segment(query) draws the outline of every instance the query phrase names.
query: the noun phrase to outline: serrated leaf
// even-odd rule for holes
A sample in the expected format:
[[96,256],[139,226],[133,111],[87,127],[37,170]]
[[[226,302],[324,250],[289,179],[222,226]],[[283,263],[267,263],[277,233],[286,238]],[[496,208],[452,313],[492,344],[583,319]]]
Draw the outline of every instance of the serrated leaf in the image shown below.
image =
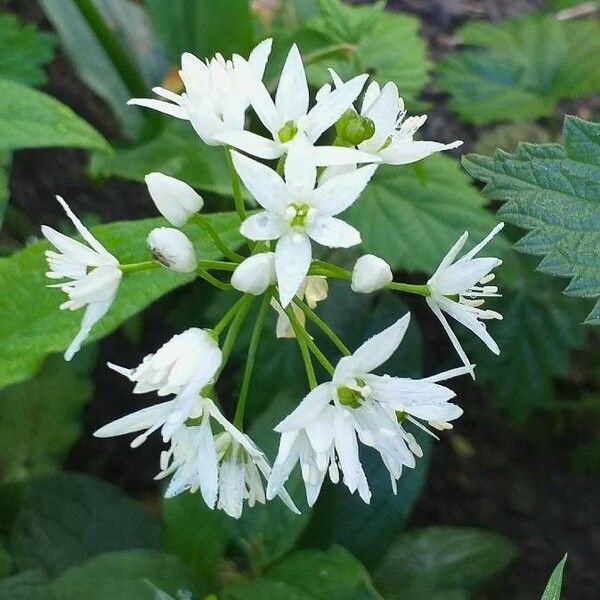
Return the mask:
[[516,554],[515,545],[506,538],[498,534],[478,529],[443,526],[420,529],[400,535],[394,543],[374,573],[374,579],[379,590],[388,600],[402,600],[407,597],[413,600],[427,600],[443,593],[471,591],[509,564]]
[[533,13],[495,24],[480,22],[469,22],[458,31],[458,36],[464,43],[479,48],[460,51],[440,63],[437,84],[450,95],[448,105],[465,121],[481,125],[495,121],[524,120],[551,116],[559,100],[580,97],[596,92],[600,86],[600,64],[588,58],[600,53],[600,25],[596,19],[584,20],[559,21],[552,15]]
[[[49,246],[46,242],[39,240],[8,258],[0,259],[0,289],[7,291],[0,296],[0,314],[4,315],[0,323],[0,387],[29,376],[38,368],[43,357],[50,353],[63,351],[77,332],[82,316],[80,311],[60,311],[59,306],[64,297],[59,290],[47,288],[46,267],[44,253]],[[94,328],[89,341],[108,335],[125,321],[168,292],[193,280],[193,276],[174,273],[165,269],[154,269],[124,276],[116,301],[107,314]],[[142,261],[150,258],[145,239],[153,228],[167,224],[163,218],[125,222],[116,222],[91,228],[95,236],[123,263]],[[238,230],[238,217],[233,213],[206,215],[225,241],[233,247],[241,242]],[[215,259],[221,256],[210,244],[205,234],[192,225],[183,229],[193,242],[198,255],[206,259]],[[30,308],[26,312],[21,309],[26,305]]]
[[411,271],[433,272],[444,255],[466,229],[470,232],[473,243],[488,233],[495,223],[492,215],[485,209],[486,201],[473,186],[469,177],[462,172],[458,163],[449,157],[434,155],[422,164],[426,181],[422,182],[412,166],[381,166],[368,186],[355,204],[343,216],[361,231],[363,251],[378,255],[388,261],[393,267]]
[[13,576],[0,582],[0,600],[58,600],[51,591],[48,584],[49,582],[47,575],[42,571],[38,570],[28,570]]
[[58,469],[73,443],[78,439],[82,429],[80,423],[83,408],[92,396],[94,387],[89,379],[78,374],[74,367],[58,357],[50,357],[40,372],[33,378],[23,383],[10,386],[0,392],[0,413],[2,417],[0,424],[0,480],[13,481],[49,472]]
[[52,59],[54,48],[54,37],[50,34],[37,31],[35,27],[29,24],[22,24],[15,16],[8,14],[0,14],[0,79],[5,79],[36,86],[45,84],[47,78],[42,67]]
[[563,575],[564,568],[567,560],[567,554],[563,558],[555,568],[550,578],[543,594],[541,600],[560,600],[562,587]]
[[191,568],[177,557],[151,550],[131,550],[123,552],[112,552],[93,557],[80,566],[69,569],[52,582],[50,588],[58,600],[156,600],[155,585],[176,598],[179,590],[190,592],[193,598],[203,599],[208,591]]
[[161,546],[162,534],[160,523],[141,506],[113,485],[83,474],[63,473],[33,480],[27,488],[25,498],[11,535],[11,547],[18,569],[42,569],[51,574],[57,574],[72,565],[76,565],[88,558],[102,552],[139,548],[156,549]]
[[[498,212],[500,217],[530,232],[518,241],[516,248],[524,253],[545,256],[537,268],[542,272],[560,277],[570,277],[571,281],[564,292],[569,295],[593,298],[600,296],[600,124],[585,121],[568,115],[564,125],[564,147],[557,144],[521,144],[513,155],[499,150],[492,158],[476,155],[469,155],[463,159],[463,165],[471,175],[486,183],[484,195],[506,202]],[[600,325],[600,309],[596,306],[585,322]]]
[[0,108],[0,150],[54,146],[59,147],[72,147],[96,150],[111,151],[108,142],[91,126],[77,115],[68,107],[52,97],[17,83],[6,80],[0,80],[0,96],[4,99]]

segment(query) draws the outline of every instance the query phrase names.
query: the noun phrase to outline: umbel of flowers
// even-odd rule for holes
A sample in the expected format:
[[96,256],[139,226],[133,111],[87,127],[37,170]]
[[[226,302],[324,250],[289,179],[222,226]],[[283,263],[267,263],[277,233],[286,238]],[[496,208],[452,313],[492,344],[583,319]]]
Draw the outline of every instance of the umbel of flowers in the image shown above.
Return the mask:
[[[160,99],[135,99],[130,102],[191,122],[202,143],[223,147],[231,173],[233,198],[246,250],[229,248],[201,212],[205,202],[188,184],[161,173],[149,173],[146,179],[149,195],[170,225],[150,231],[147,241],[153,260],[123,265],[80,222],[62,198],[57,198],[84,241],[72,239],[46,226],[41,231],[56,249],[48,251],[49,276],[68,297],[61,309],[85,309],[80,330],[64,355],[70,361],[98,321],[110,310],[122,279],[146,268],[166,268],[179,273],[195,273],[210,284],[239,296],[217,323],[179,333],[133,368],[108,365],[133,383],[133,393],[155,393],[161,401],[106,425],[96,432],[97,437],[136,434],[130,446],[137,447],[157,431],[167,446],[161,455],[158,478],[170,477],[166,496],[198,491],[208,506],[239,519],[244,507],[279,497],[292,511],[299,511],[285,489],[286,480],[299,462],[309,506],[315,504],[326,476],[334,483],[342,483],[368,503],[372,494],[360,461],[361,445],[375,449],[389,472],[393,493],[404,468],[413,468],[423,451],[407,427],[408,422],[428,432],[447,429],[463,413],[443,381],[475,371],[448,322],[446,314],[473,332],[497,355],[500,350],[488,332],[484,321],[502,316],[483,306],[485,298],[499,296],[492,271],[502,262],[496,258],[478,256],[502,224],[469,251],[459,256],[469,234],[465,233],[449,251],[425,285],[395,282],[389,264],[372,254],[360,257],[352,270],[313,257],[313,247],[348,248],[361,244],[361,232],[343,220],[343,214],[359,197],[381,164],[404,165],[458,145],[412,139],[426,116],[408,117],[395,83],[368,83],[366,73],[345,82],[331,70],[332,84],[320,89],[311,105],[303,61],[295,44],[290,50],[273,96],[262,81],[272,42],[265,39],[246,59],[235,54],[229,61],[218,55],[206,62],[184,53],[180,74],[186,90],[180,96],[160,87],[153,90]],[[411,318],[408,312],[352,352],[314,309],[328,294],[328,279],[346,279],[352,292],[364,294],[386,289],[422,296],[447,333],[464,365],[425,379],[409,379],[376,373],[401,344]],[[308,393],[274,429],[280,435],[279,450],[272,467],[262,450],[243,432],[245,406],[263,326],[269,310],[277,311],[277,337],[295,337],[305,366]],[[229,421],[214,401],[213,389],[257,297],[260,297],[234,417]],[[179,228],[190,221],[203,230],[225,260],[209,261],[197,256],[193,244]],[[343,357],[333,366],[304,327],[308,320],[321,329]],[[264,136],[246,130],[247,112],[252,110],[264,126]],[[248,216],[241,193],[240,179],[260,208]],[[312,360],[318,361],[329,375],[329,381],[318,382]]]

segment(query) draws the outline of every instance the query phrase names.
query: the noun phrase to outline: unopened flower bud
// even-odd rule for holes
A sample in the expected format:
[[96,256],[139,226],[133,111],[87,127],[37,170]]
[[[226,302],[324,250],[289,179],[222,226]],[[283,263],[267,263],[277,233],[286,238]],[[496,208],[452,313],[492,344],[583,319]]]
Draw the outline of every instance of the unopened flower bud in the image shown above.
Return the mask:
[[370,139],[375,134],[375,127],[374,123],[370,118],[362,116],[352,109],[348,109],[335,124],[336,134],[336,144],[344,146],[356,146],[366,140]]
[[389,264],[382,259],[374,255],[368,254],[359,258],[356,263],[353,270],[351,284],[351,288],[354,292],[361,293],[371,293],[384,287],[393,281],[393,276]]
[[173,271],[183,273],[188,273],[194,271],[197,267],[197,260],[193,246],[191,242],[185,234],[177,229],[163,227],[154,229],[148,234],[147,242],[150,249],[156,260],[166,267]]
[[273,252],[266,252],[253,255],[244,260],[234,271],[231,279],[231,283],[234,288],[240,291],[254,295],[259,295],[265,292],[269,285],[274,284],[276,280],[274,254]]
[[157,172],[146,175],[145,180],[150,194],[159,212],[174,226],[180,227],[186,223],[192,215],[199,211],[203,207],[204,202],[201,196],[189,185],[175,178]]

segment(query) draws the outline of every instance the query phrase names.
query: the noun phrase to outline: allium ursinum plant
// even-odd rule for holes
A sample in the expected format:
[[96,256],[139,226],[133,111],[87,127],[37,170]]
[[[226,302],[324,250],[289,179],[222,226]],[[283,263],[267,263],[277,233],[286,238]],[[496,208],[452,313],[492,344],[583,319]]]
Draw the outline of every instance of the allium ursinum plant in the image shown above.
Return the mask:
[[[123,265],[87,231],[62,199],[58,198],[86,245],[44,226],[43,233],[58,251],[47,251],[50,278],[68,280],[57,284],[70,298],[60,307],[73,310],[87,306],[81,329],[64,356],[71,360],[97,321],[110,309],[123,276],[135,277],[138,270],[161,267],[180,273],[194,272],[219,289],[241,295],[217,323],[204,329],[192,328],[175,336],[134,368],[109,366],[135,383],[133,393],[153,392],[168,399],[110,423],[96,432],[98,438],[135,433],[134,448],[158,430],[169,448],[161,454],[159,478],[171,476],[166,496],[199,490],[206,504],[239,519],[245,501],[250,505],[278,496],[293,512],[298,510],[283,485],[299,462],[309,506],[317,500],[326,474],[369,503],[371,493],[360,459],[360,444],[374,448],[389,471],[394,494],[404,466],[412,469],[423,451],[405,426],[409,422],[429,432],[447,429],[463,410],[449,401],[456,395],[439,383],[474,370],[447,321],[445,312],[471,330],[496,354],[499,350],[482,321],[501,316],[481,307],[486,297],[498,296],[497,288],[489,285],[500,259],[475,256],[502,227],[498,226],[482,241],[457,260],[468,234],[463,234],[425,285],[395,282],[389,264],[372,254],[360,257],[351,272],[338,265],[313,258],[313,244],[329,248],[348,248],[361,243],[360,232],[339,216],[360,197],[381,163],[403,165],[458,145],[412,140],[425,117],[407,117],[395,83],[370,84],[363,95],[360,112],[353,108],[369,76],[365,74],[344,83],[332,70],[333,85],[321,88],[312,107],[302,59],[296,46],[291,47],[273,100],[262,79],[272,42],[268,39],[257,46],[247,60],[237,55],[226,61],[220,54],[206,63],[187,53],[182,56],[183,95],[156,88],[155,92],[165,100],[132,100],[136,103],[190,121],[204,143],[223,146],[230,170],[232,193],[247,251],[230,249],[201,213],[205,201],[186,183],[159,173],[150,173],[145,180],[156,207],[172,226],[154,229],[146,239],[154,260]],[[347,280],[354,293],[370,293],[383,289],[421,295],[441,322],[465,365],[421,380],[374,374],[398,349],[410,321],[408,313],[352,352],[314,309],[327,297],[329,279]],[[262,450],[243,432],[245,407],[264,323],[271,307],[278,313],[277,337],[295,337],[304,363],[309,392],[296,409],[274,428],[282,436],[272,470]],[[235,414],[230,422],[213,400],[213,391],[257,296],[261,298],[253,328]],[[190,221],[204,231],[225,260],[204,260],[179,228]],[[307,320],[319,328],[342,355],[335,367],[304,328]],[[270,133],[264,137],[245,129],[250,106]],[[242,197],[240,179],[261,208],[248,215]],[[319,384],[312,364],[316,358],[331,379]],[[318,143],[329,129],[331,144]],[[230,275],[229,282],[215,276],[214,271]]]

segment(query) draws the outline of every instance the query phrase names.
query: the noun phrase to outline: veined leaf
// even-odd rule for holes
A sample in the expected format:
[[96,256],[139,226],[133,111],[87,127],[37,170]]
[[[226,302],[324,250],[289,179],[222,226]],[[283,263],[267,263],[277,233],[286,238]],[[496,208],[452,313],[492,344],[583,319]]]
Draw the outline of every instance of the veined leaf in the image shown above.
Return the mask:
[[585,20],[559,21],[552,15],[533,13],[496,24],[477,22],[469,22],[459,30],[458,36],[464,43],[479,48],[460,51],[444,60],[439,67],[438,85],[450,95],[448,106],[458,113],[462,120],[478,124],[484,124],[496,121],[536,119],[553,115],[558,100],[581,97],[596,92],[600,86],[600,64],[588,58],[600,53],[600,23],[595,19]]
[[[5,290],[0,297],[0,314],[4,315],[0,323],[0,387],[24,378],[36,370],[46,354],[64,351],[78,330],[82,315],[81,311],[60,311],[59,306],[65,297],[59,290],[45,288],[48,282],[45,273],[47,269],[44,253],[50,246],[44,240],[32,244],[8,258],[0,259],[0,289]],[[97,339],[109,334],[125,321],[171,290],[192,281],[193,276],[174,273],[165,269],[154,269],[130,274],[123,278],[116,301],[107,314],[93,329],[90,340]],[[135,262],[150,259],[145,238],[153,228],[167,224],[163,218],[156,218],[127,222],[117,222],[91,228],[95,236],[123,263]],[[238,217],[233,213],[206,215],[226,242],[233,247],[242,242],[238,232]],[[220,254],[212,247],[206,235],[193,226],[187,226],[184,230],[193,242],[199,256],[208,259],[220,258]]]
[[567,558],[566,554],[555,568],[549,580],[546,588],[542,596],[541,600],[560,600],[562,587],[563,573]]
[[24,148],[56,146],[61,147],[71,147],[110,151],[110,145],[97,131],[65,105],[50,96],[17,83],[6,80],[0,80],[0,95],[3,100],[0,109],[0,150],[9,150]]
[[421,180],[413,166],[381,166],[365,191],[354,205],[345,213],[347,220],[361,230],[363,251],[379,255],[394,267],[412,271],[433,272],[444,255],[466,229],[471,233],[470,239],[473,244],[484,236],[495,224],[493,217],[485,208],[486,202],[473,186],[469,177],[462,172],[458,163],[449,157],[434,155],[422,163],[425,179]]
[[15,16],[8,14],[0,14],[0,79],[6,79],[30,85],[43,85],[46,81],[46,76],[42,67],[52,59],[54,48],[54,37],[50,34],[37,31],[35,27],[29,24],[21,24]]
[[[539,271],[559,277],[570,277],[571,281],[563,293],[588,298],[597,298],[600,294],[600,125],[569,116],[564,121],[564,147],[556,144],[521,144],[514,154],[497,151],[493,158],[476,155],[465,156],[463,163],[469,174],[486,183],[484,195],[506,202],[498,212],[501,218],[529,231],[515,246],[521,252],[544,257],[538,266]],[[586,319],[586,323],[600,324],[600,301]]]

